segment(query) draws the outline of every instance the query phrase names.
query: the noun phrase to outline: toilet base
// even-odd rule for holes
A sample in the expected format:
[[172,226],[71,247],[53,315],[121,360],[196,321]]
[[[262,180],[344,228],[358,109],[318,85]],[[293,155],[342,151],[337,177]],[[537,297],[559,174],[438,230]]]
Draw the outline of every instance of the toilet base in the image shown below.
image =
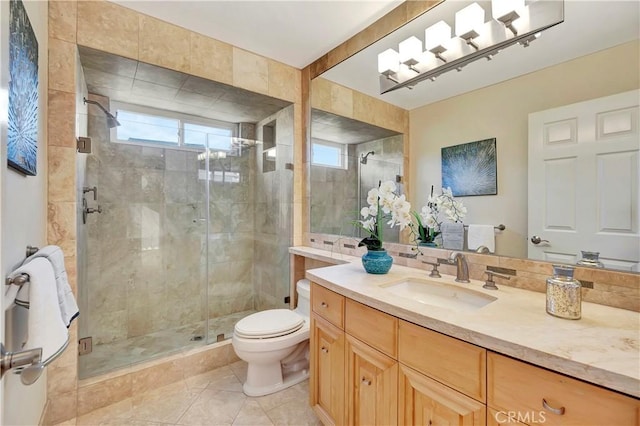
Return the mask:
[[292,386],[305,380],[309,377],[309,369],[306,368],[301,370],[283,374],[283,378],[281,382],[264,386],[252,386],[248,381],[243,384],[243,391],[247,396],[254,397],[262,396],[274,393]]

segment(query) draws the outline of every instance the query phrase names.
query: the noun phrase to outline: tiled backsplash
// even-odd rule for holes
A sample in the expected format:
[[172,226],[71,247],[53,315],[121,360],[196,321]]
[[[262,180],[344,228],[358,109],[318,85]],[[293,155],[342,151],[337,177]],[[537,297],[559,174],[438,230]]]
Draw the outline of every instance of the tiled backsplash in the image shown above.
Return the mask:
[[[575,277],[584,282],[582,293],[584,301],[640,312],[640,274],[582,267],[576,267]],[[487,277],[484,273],[488,267],[516,270],[516,275],[507,280],[499,277],[494,277],[496,284],[510,286],[543,293],[546,291],[546,279],[552,275],[552,264],[547,262],[490,255],[481,255],[473,253],[464,253],[468,261],[470,278],[484,281]],[[451,251],[426,247],[419,247],[423,255],[416,255],[409,245],[385,243],[386,250],[394,259],[395,264],[421,269],[429,271],[432,267],[423,263],[423,261],[435,263],[440,259],[447,258]],[[353,238],[333,235],[306,233],[304,239],[304,245],[333,252],[356,256],[361,256],[367,250],[363,247],[357,247],[358,240]],[[444,274],[455,275],[455,265],[441,264],[439,270]]]

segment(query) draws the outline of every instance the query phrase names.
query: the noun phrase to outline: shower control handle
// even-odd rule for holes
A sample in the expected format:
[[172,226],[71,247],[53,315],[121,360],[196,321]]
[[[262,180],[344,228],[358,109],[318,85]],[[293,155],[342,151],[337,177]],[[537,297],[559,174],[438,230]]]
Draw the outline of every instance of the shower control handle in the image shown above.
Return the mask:
[[102,213],[102,210],[100,205],[98,205],[97,209],[95,208],[86,208],[86,212],[87,214],[98,213]]
[[97,186],[92,186],[94,187],[83,187],[83,194],[90,192],[93,192],[93,198],[95,202],[97,199]]

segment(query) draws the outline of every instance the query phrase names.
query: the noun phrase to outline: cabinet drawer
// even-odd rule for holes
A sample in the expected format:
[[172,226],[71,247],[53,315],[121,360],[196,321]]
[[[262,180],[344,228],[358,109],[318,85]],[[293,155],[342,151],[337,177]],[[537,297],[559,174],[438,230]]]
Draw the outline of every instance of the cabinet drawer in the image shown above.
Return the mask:
[[319,315],[340,328],[344,330],[344,307],[345,297],[312,282],[311,291],[311,300],[312,310]]
[[441,334],[402,320],[399,320],[399,329],[398,360],[403,363],[478,401],[486,402],[486,350],[482,348]]
[[397,360],[397,336],[398,320],[397,318],[347,298],[345,312],[345,329],[347,333],[388,355]]
[[521,418],[534,416],[544,417],[544,425],[635,425],[640,424],[640,400],[600,388],[566,376],[494,353],[488,352],[488,405],[495,409],[520,414]]

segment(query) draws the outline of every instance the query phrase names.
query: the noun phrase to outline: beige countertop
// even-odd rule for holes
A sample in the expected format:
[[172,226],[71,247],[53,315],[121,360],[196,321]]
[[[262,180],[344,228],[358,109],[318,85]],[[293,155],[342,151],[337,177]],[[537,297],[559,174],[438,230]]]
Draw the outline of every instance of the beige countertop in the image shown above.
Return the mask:
[[[469,284],[455,283],[454,277],[445,275],[440,278],[429,278],[427,271],[394,264],[387,275],[366,274],[359,258],[308,247],[291,247],[290,253],[325,261],[343,264],[306,271],[306,277],[314,282],[352,299],[400,318],[442,333],[533,364],[640,398],[640,313],[586,302],[582,302],[582,318],[578,320],[559,319],[546,313],[546,294],[499,285],[499,291],[482,289],[483,281],[472,280]],[[429,305],[390,293],[384,286],[409,277],[430,280],[479,292],[496,298],[494,302],[473,310],[454,310]]]

